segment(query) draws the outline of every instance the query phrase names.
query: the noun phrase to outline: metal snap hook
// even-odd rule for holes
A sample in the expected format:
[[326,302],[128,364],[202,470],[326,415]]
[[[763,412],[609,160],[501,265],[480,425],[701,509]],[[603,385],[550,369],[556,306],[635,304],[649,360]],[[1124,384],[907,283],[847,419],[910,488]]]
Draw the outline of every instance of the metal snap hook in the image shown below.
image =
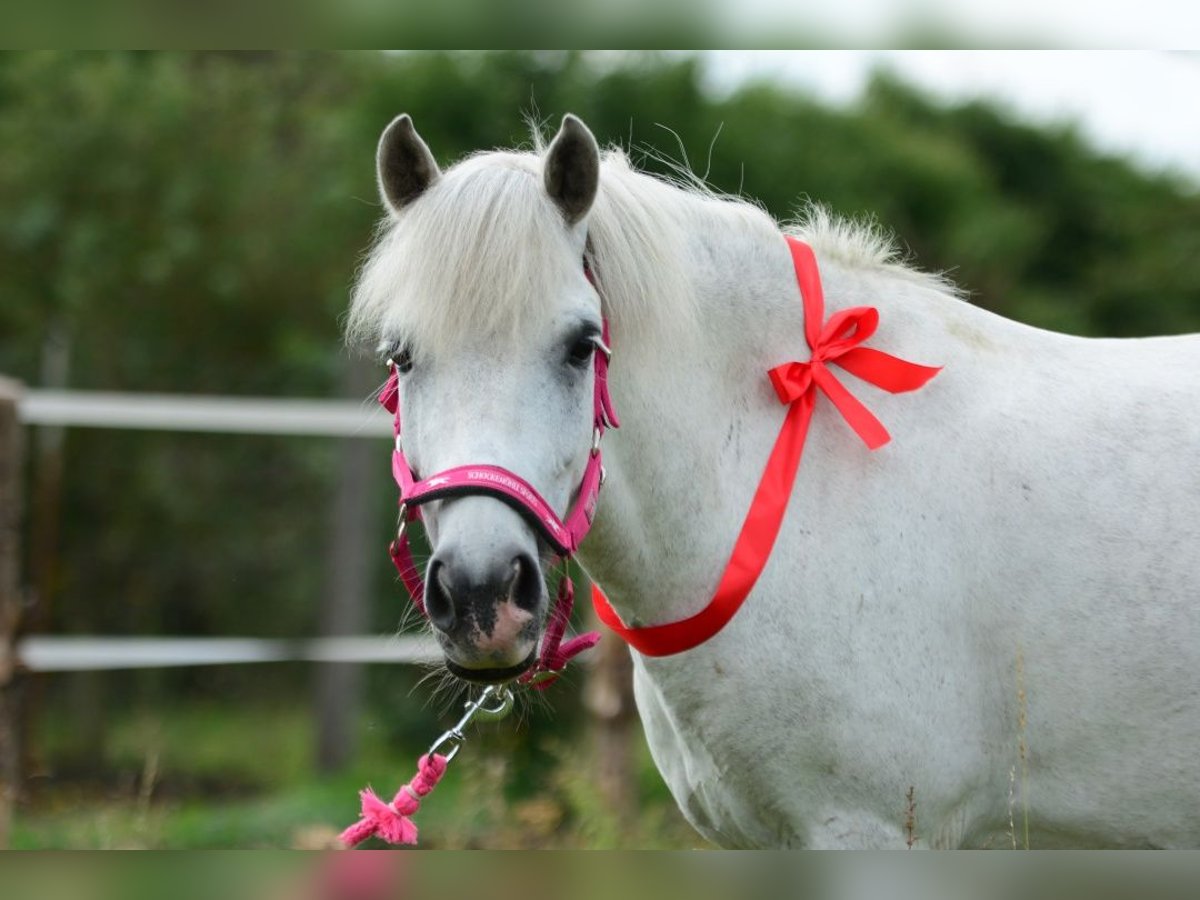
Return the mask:
[[[465,735],[453,729],[442,734],[430,747],[428,751],[428,756],[442,755],[447,763],[454,759],[460,750],[465,740]],[[439,752],[448,745],[449,749],[445,752]]]
[[[488,685],[475,700],[466,702],[464,714],[454,726],[442,734],[430,747],[428,753],[432,756],[448,746],[448,751],[442,754],[448,762],[458,753],[465,740],[464,728],[474,719],[491,722],[498,721],[506,717],[511,711],[514,705],[514,696],[509,686]],[[487,705],[490,700],[495,701],[491,706]]]
[[514,693],[506,686],[494,692],[497,702],[491,707],[481,705],[485,699],[485,695],[480,697],[478,706],[472,715],[481,721],[492,722],[498,721],[508,716],[513,708],[515,702]]

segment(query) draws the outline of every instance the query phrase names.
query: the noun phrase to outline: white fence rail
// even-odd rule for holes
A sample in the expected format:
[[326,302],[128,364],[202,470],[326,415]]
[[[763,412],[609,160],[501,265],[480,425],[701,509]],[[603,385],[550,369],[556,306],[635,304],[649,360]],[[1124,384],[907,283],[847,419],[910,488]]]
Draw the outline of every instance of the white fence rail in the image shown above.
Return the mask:
[[35,389],[26,389],[18,399],[18,415],[23,424],[38,425],[224,433],[358,437],[391,437],[391,425],[386,413],[372,400],[362,401],[225,397],[198,395],[142,394]]
[[37,635],[18,640],[15,649],[16,665],[29,671],[41,672],[89,671],[285,662],[431,664],[442,659],[435,640],[427,636],[407,635],[387,637],[340,637],[299,640],[241,638],[127,637],[70,637]]
[[[135,394],[92,391],[25,389],[18,394],[17,417],[24,425],[156,430],[186,432],[381,438],[391,437],[391,422],[374,400],[362,401],[230,397],[177,394]],[[353,636],[290,640],[284,639],[151,637],[114,637],[31,635],[18,641],[12,652],[19,667],[34,672],[84,671],[283,662],[427,664],[442,658],[435,641],[426,636]]]

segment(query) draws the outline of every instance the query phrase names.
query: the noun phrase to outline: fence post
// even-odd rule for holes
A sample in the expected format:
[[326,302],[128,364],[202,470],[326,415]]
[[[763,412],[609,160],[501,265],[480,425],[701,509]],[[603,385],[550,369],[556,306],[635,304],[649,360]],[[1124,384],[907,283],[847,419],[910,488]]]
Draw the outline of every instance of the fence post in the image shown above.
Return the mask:
[[20,786],[18,727],[19,713],[16,691],[15,639],[22,607],[18,578],[21,504],[20,495],[23,432],[18,417],[19,383],[0,376],[0,849],[6,849],[9,844],[14,809]]
[[603,803],[620,826],[627,826],[636,814],[638,800],[636,746],[638,723],[632,685],[632,660],[629,648],[613,633],[605,631],[595,651],[584,691],[584,702],[591,716],[592,769]]
[[[351,437],[339,439],[326,563],[327,569],[318,618],[320,638],[362,634],[368,625],[372,554],[380,552],[373,530],[372,507],[372,486],[378,466],[378,442]],[[361,703],[364,669],[360,663],[320,663],[314,668],[316,717],[316,764],[320,774],[340,772],[354,757],[357,747],[357,718]],[[372,388],[374,372],[359,362],[346,360],[343,371],[343,393],[358,400],[367,395]]]
[[[28,442],[25,453],[29,469],[25,502],[28,509],[25,530],[24,582],[29,592],[21,626],[21,634],[49,632],[62,576],[61,533],[66,425],[49,423],[25,430]],[[22,676],[19,721],[19,768],[23,774],[45,768],[32,738],[37,732],[37,718],[44,706],[47,678],[36,673]],[[40,348],[39,388],[61,391],[69,386],[71,357],[71,332],[67,319],[60,316],[50,322]],[[89,748],[103,746],[104,722],[100,700],[103,677],[100,673],[73,673],[64,678],[75,709],[83,712],[76,726],[81,727]],[[89,631],[89,623],[76,621],[75,625]]]

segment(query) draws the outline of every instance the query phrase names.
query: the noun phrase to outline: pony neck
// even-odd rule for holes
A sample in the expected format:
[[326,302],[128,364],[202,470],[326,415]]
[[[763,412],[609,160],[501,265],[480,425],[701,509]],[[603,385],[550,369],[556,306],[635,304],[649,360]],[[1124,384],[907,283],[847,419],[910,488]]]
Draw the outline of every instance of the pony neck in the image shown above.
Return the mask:
[[764,372],[769,366],[804,353],[803,314],[786,243],[775,227],[746,228],[744,211],[732,222],[711,222],[686,245],[693,250],[686,266],[697,313],[696,323],[682,322],[668,334],[625,334],[621,327],[619,305],[613,304],[615,357],[609,381],[623,426],[606,440],[605,455],[609,476],[592,533],[580,552],[587,571],[603,585],[615,609],[627,624],[652,625],[692,616],[706,604],[722,571],[779,426],[781,410]]

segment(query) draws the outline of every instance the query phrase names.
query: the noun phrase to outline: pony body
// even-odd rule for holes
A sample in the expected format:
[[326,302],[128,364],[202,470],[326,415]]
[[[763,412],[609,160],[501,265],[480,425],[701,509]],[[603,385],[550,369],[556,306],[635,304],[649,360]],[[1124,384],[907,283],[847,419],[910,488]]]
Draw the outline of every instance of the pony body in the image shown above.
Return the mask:
[[[893,263],[880,241],[819,214],[793,231],[817,252],[829,315],[849,306],[876,306],[882,323],[870,346],[945,369],[916,395],[891,396],[840,371],[837,375],[886,425],[894,441],[870,454],[824,399],[818,401],[790,507],[771,559],[746,604],[723,631],[696,650],[657,660],[634,654],[636,699],[656,764],[689,821],[712,842],[739,847],[1007,846],[1028,832],[1030,845],[1200,846],[1200,419],[1200,337],[1086,340],[1020,325],[966,304],[941,280]],[[614,338],[610,383],[623,428],[605,442],[608,482],[581,558],[627,625],[684,619],[704,606],[721,574],[784,413],[765,374],[773,365],[807,357],[801,303],[780,228],[757,208],[641,176],[610,152],[600,166],[597,198],[581,224]],[[463,162],[405,212],[381,239],[363,271],[352,316],[352,328],[386,340],[398,329],[460,363],[460,375],[486,401],[489,385],[469,375],[480,339],[526,343],[554,323],[572,251],[552,204],[543,203],[539,155],[496,153]],[[537,467],[538,442],[499,435],[510,468]],[[560,403],[535,414],[578,432]]]

